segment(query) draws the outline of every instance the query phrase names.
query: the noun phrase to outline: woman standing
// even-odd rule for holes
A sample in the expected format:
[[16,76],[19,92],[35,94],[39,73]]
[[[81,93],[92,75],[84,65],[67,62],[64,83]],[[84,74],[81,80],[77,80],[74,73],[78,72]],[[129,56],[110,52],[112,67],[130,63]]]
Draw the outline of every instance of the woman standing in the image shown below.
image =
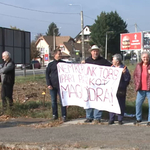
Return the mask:
[[150,126],[150,61],[149,63],[150,56],[148,52],[143,52],[141,55],[141,59],[143,60],[139,63],[137,65],[134,72],[134,78],[135,88],[137,92],[136,105],[136,122],[135,120],[134,124],[137,124],[141,122],[142,120],[142,105],[146,97],[148,98],[149,108],[148,118],[148,122],[147,125]]
[[[124,68],[123,69],[122,74],[119,85],[117,93],[117,97],[121,111],[121,114],[118,114],[118,124],[121,125],[124,123],[122,122],[123,120],[125,109],[125,105],[126,95],[127,87],[130,81],[131,77],[131,76],[127,68],[122,62],[122,56],[120,54],[116,54],[113,56],[112,65],[113,63],[112,67]],[[109,123],[108,123],[109,125],[114,124],[115,119],[115,115],[117,114],[113,113],[110,112],[109,115]]]

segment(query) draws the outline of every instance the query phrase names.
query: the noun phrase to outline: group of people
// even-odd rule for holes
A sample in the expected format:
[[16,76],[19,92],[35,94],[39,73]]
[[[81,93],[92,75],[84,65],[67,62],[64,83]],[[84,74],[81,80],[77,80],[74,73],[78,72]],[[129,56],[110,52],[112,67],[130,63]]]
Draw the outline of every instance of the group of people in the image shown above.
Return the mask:
[[[121,114],[117,114],[118,118],[118,124],[121,125],[123,124],[124,113],[125,111],[125,106],[127,87],[129,84],[131,77],[130,73],[126,66],[122,63],[122,55],[118,54],[113,55],[112,59],[112,63],[100,56],[100,49],[97,45],[93,45],[90,50],[91,56],[84,61],[80,62],[82,63],[86,63],[113,67],[123,68],[122,74],[119,85],[118,90],[116,95],[117,97],[121,112]],[[135,86],[135,90],[137,91],[136,104],[136,120],[133,124],[139,124],[142,120],[142,105],[146,97],[148,98],[149,108],[148,117],[148,121],[147,125],[150,126],[150,55],[147,51],[141,53],[141,62],[137,64],[133,75]],[[57,64],[60,62],[65,62],[61,59],[62,53],[61,55],[61,50],[58,49],[54,51],[54,60],[48,64],[48,65],[46,69],[46,78],[47,86],[50,91],[52,106],[53,119],[55,120],[58,119],[57,96],[58,94],[60,99],[61,105],[61,109],[62,119],[65,123],[67,116],[66,106],[63,106],[62,103],[60,93],[58,77]],[[12,99],[13,92],[13,88],[15,80],[15,65],[11,58],[10,52],[6,51],[5,50],[2,54],[2,58],[4,62],[1,69],[0,68],[1,82],[1,91],[2,107],[4,111],[7,108],[8,102],[10,109],[13,105],[13,97]],[[85,122],[88,123],[94,121],[98,123],[101,122],[102,112],[103,111],[92,108],[88,108],[90,109],[86,109],[86,118]],[[116,114],[112,112],[109,112],[109,120],[108,125],[114,124]]]

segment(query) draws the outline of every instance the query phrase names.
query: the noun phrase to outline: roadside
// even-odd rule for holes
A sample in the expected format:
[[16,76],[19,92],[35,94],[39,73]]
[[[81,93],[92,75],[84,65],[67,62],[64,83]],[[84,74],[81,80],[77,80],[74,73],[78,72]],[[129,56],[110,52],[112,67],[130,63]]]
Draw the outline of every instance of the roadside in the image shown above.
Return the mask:
[[78,119],[70,121],[63,123],[56,127],[52,127],[47,125],[52,121],[50,119],[46,119],[20,118],[14,118],[4,121],[0,122],[0,129],[1,127],[0,134],[0,144],[1,148],[4,147],[17,149],[24,150],[47,150],[51,149],[56,150],[74,150],[78,149],[97,150],[140,150],[150,150],[150,142],[149,138],[150,132],[150,127],[147,127],[145,121],[138,126],[134,126],[133,123],[134,120],[125,120],[123,125],[118,125],[117,122],[113,125],[107,125],[107,121],[104,119],[102,123],[96,124],[93,123],[87,124],[84,123],[85,118]]

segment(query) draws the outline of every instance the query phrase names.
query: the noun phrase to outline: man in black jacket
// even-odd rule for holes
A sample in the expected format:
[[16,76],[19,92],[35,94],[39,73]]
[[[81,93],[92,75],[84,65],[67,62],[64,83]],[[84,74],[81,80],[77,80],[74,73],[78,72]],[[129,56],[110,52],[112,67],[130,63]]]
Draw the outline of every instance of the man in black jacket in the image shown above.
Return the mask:
[[[100,55],[100,50],[98,46],[97,45],[93,45],[90,50],[91,52],[91,56],[85,60],[85,63],[100,65],[105,66],[111,66],[111,63],[102,57]],[[93,121],[93,119],[97,122],[101,122],[102,111],[96,109],[90,108],[88,109],[86,109],[86,118],[85,122],[88,123]]]
[[7,99],[9,103],[10,108],[12,105],[13,107],[13,100],[12,96],[13,92],[13,88],[15,80],[15,65],[11,58],[11,56],[9,52],[8,51],[4,51],[2,54],[2,58],[4,61],[4,65],[3,63],[1,70],[0,68],[1,81],[2,85],[1,88],[1,92],[2,106],[4,111],[7,107]]
[[65,123],[66,119],[66,107],[63,107],[62,104],[60,94],[59,84],[58,77],[57,65],[59,62],[63,62],[65,61],[61,60],[61,50],[55,50],[54,53],[54,60],[48,64],[48,65],[46,69],[46,78],[48,89],[50,89],[50,93],[51,97],[52,106],[53,120],[58,119],[58,115],[57,100],[57,93],[59,96],[61,104],[62,119]]

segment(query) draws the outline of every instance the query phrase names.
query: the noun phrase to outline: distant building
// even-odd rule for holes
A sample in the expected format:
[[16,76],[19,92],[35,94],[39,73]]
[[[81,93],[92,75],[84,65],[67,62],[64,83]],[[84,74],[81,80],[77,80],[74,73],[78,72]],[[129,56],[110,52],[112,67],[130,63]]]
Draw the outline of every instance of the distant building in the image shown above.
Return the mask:
[[[36,43],[36,47],[38,51],[39,50],[41,54],[41,62],[43,66],[44,64],[44,66],[48,64],[49,62],[53,57],[53,36],[42,36],[36,41],[35,45]],[[69,36],[56,36],[55,38],[56,43],[55,47],[57,48],[61,47],[61,46],[63,43],[64,42],[74,43],[74,39]],[[70,53],[67,49],[63,49],[62,54],[63,54],[63,58],[68,58],[70,57]]]
[[[83,30],[84,30],[84,43],[89,43],[90,39],[90,33],[91,35],[90,28],[91,26],[90,25],[86,25]],[[82,41],[82,31],[80,32],[79,33],[74,39],[76,42],[77,43],[81,43]]]

